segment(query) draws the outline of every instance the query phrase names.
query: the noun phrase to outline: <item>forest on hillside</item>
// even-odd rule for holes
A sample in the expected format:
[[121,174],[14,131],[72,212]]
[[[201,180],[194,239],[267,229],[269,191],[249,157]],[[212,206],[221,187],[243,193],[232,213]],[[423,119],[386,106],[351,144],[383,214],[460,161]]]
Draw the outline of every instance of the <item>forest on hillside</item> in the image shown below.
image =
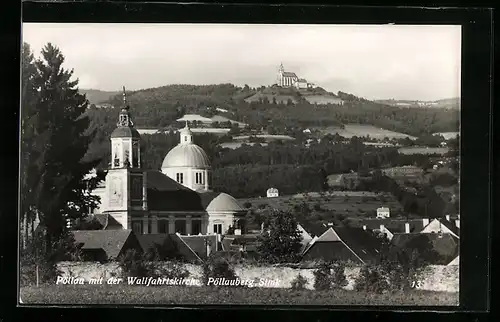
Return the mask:
[[[243,100],[263,89],[237,86],[230,84],[221,84],[217,85],[173,85],[128,92],[127,97],[130,104],[134,119],[138,127],[159,128],[168,126],[187,113],[194,113],[209,117],[216,113],[215,108],[220,108],[230,111],[226,113],[218,113],[235,120],[249,124],[251,128],[266,130],[270,128],[277,134],[287,134],[288,128],[304,128],[314,126],[330,126],[350,123],[369,124],[392,131],[400,132],[415,136],[438,132],[455,132],[459,127],[459,111],[433,108],[401,108],[377,103],[340,91],[336,95],[344,101],[344,105],[340,106],[335,104],[315,105],[299,99],[297,103],[276,103],[266,97],[258,101],[248,103]],[[93,109],[92,116],[96,123],[102,124],[110,121],[114,124],[113,118],[109,119],[109,115],[113,113],[108,109]],[[107,102],[118,108],[122,103],[122,95],[117,95]]]

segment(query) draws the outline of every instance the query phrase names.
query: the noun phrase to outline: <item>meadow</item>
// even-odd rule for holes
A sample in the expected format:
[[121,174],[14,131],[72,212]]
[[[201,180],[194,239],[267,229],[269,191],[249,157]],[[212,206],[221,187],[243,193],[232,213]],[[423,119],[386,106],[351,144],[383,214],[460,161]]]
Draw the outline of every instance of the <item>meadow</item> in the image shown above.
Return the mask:
[[433,147],[403,147],[398,150],[399,153],[408,155],[415,154],[438,154],[442,155],[448,153],[449,149],[445,147],[431,148]]
[[394,138],[398,139],[407,137],[411,139],[415,139],[415,137],[402,133],[391,131],[373,126],[374,125],[358,124],[346,124],[344,129],[334,126],[323,128],[318,129],[324,134],[333,134],[337,133],[341,136],[348,138],[355,136],[360,137],[364,137],[368,136],[375,139],[383,139],[386,137],[390,139]]
[[46,285],[37,287],[33,286],[21,288],[20,294],[23,304],[89,304],[114,305],[119,304],[152,305],[211,305],[215,304],[224,305],[242,304],[263,305],[373,305],[430,306],[450,306],[459,304],[458,293],[440,292],[413,290],[409,292],[379,294],[342,290],[317,291],[313,290],[296,290],[273,288],[215,287],[155,286],[105,285]]
[[243,205],[248,202],[255,208],[262,208],[265,206],[286,211],[291,210],[296,206],[301,204],[306,203],[310,209],[316,210],[318,212],[325,212],[336,215],[340,214],[351,217],[371,217],[376,215],[376,209],[382,206],[391,208],[391,213],[396,214],[402,211],[402,206],[392,195],[378,195],[368,192],[364,194],[360,192],[353,194],[345,192],[336,192],[327,194],[314,194],[286,196],[282,196],[271,198],[249,198],[237,199]]

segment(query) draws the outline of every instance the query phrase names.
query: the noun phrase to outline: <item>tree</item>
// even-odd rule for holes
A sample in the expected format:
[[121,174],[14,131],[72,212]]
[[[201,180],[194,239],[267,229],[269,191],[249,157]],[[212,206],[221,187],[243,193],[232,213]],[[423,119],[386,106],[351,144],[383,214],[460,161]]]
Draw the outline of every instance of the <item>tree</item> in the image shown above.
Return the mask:
[[271,263],[286,262],[294,262],[299,259],[300,250],[302,246],[300,233],[297,227],[297,222],[291,213],[278,210],[273,210],[270,216],[267,228],[260,238],[260,244],[258,249],[261,254],[263,259]]
[[102,178],[102,174],[89,179],[84,178],[101,160],[86,160],[89,145],[94,137],[95,132],[90,127],[90,119],[85,115],[88,104],[86,97],[78,92],[78,80],[71,81],[73,71],[63,69],[64,57],[58,48],[49,43],[43,48],[40,59],[33,61],[27,43],[23,47],[23,74],[23,88],[26,92],[21,113],[25,115],[22,125],[21,139],[24,149],[23,167],[27,169],[23,182],[23,193],[27,191],[28,197],[23,200],[22,212],[39,213],[40,223],[45,229],[46,254],[51,253],[66,230],[66,219],[76,219],[85,216],[85,211],[91,207],[95,207],[99,198],[88,193],[94,189]]

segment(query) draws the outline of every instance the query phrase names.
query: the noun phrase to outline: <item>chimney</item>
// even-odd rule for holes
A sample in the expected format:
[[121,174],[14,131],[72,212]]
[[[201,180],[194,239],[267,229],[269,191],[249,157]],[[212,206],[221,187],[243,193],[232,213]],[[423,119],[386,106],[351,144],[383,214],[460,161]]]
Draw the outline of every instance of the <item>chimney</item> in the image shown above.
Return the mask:
[[429,219],[427,218],[423,218],[422,221],[423,226],[426,227],[429,223]]
[[363,230],[366,230],[367,228],[367,226],[365,225],[363,225]]
[[408,233],[406,234],[410,233],[410,224],[409,223],[405,223],[405,233]]
[[460,220],[458,219],[456,219],[455,222],[456,227],[459,228],[460,228]]
[[452,221],[450,219],[450,215],[447,215],[445,216],[447,221]]

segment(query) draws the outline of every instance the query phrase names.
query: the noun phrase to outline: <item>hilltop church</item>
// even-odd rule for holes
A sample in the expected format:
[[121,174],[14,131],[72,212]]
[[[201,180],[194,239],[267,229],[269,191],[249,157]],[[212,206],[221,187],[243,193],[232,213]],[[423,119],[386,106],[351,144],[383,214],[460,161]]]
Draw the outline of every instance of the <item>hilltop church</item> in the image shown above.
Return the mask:
[[306,81],[308,80],[301,78],[300,78],[293,72],[285,71],[282,62],[279,67],[277,78],[277,85],[281,87],[295,87],[298,89],[302,89],[309,88],[313,87],[313,84]]
[[140,134],[134,127],[124,88],[123,93],[123,103],[116,128],[111,135],[111,164],[104,181],[93,193],[101,198],[100,206],[91,212],[106,217],[109,224],[103,229],[132,229],[136,234],[177,233],[184,235],[226,234],[229,229],[234,229],[234,234],[243,234],[245,229],[244,219],[245,211],[231,195],[212,191],[212,173],[210,161],[204,150],[193,142],[193,134],[188,126],[180,130],[180,142],[165,157],[160,170],[146,170],[141,167],[141,149]]

